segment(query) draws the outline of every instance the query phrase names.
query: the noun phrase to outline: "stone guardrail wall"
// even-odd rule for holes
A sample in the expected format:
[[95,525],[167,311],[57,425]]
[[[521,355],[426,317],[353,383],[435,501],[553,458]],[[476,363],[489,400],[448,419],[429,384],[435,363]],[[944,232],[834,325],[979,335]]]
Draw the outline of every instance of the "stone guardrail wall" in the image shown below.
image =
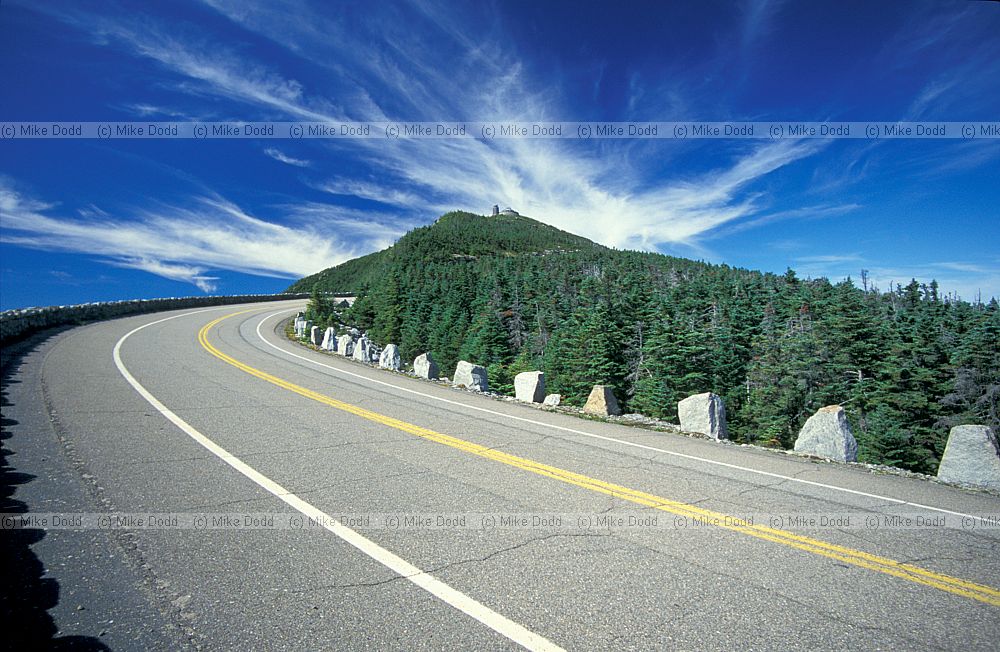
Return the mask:
[[[941,481],[987,489],[1000,490],[1000,443],[990,427],[964,424],[952,428],[937,476]],[[844,408],[838,404],[821,408],[805,422],[795,442],[793,451],[837,462],[857,462],[858,445],[854,437]],[[390,342],[383,350],[354,327],[338,337],[334,327],[320,328],[299,313],[294,320],[295,337],[325,351],[352,358],[358,362],[396,371],[402,370],[398,347]],[[687,397],[677,404],[681,431],[700,434],[713,440],[727,440],[726,408],[722,397],[710,392]],[[514,380],[515,400],[557,407],[561,401],[560,394],[545,394],[545,374],[541,370],[518,373]],[[594,385],[582,413],[602,417],[620,416],[621,411],[611,385]],[[451,384],[479,392],[489,392],[488,372],[485,367],[463,360],[458,362]],[[424,379],[438,379],[439,368],[428,351],[413,361],[413,374]]]
[[124,316],[177,309],[254,302],[275,301],[310,298],[308,293],[291,294],[269,294],[167,298],[99,302],[75,305],[7,310],[0,314],[0,344],[6,345],[40,330],[61,326],[115,318]]

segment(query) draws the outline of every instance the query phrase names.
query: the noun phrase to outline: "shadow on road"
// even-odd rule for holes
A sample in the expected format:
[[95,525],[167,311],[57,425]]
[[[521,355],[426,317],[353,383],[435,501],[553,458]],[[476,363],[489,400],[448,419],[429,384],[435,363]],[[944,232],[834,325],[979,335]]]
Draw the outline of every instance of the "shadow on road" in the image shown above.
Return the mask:
[[[56,636],[56,626],[48,610],[59,603],[59,582],[51,577],[45,577],[45,568],[31,547],[45,537],[45,530],[36,528],[8,529],[6,523],[0,535],[0,623],[5,624],[0,632],[0,649],[23,650],[110,650],[98,638],[81,636]],[[59,331],[48,331],[43,334],[4,348],[0,357],[0,462],[0,514],[30,514],[29,506],[14,497],[18,487],[39,479],[32,475],[18,471],[9,444],[20,422],[9,417],[12,405],[9,394],[10,387],[20,383],[16,378],[21,360]]]

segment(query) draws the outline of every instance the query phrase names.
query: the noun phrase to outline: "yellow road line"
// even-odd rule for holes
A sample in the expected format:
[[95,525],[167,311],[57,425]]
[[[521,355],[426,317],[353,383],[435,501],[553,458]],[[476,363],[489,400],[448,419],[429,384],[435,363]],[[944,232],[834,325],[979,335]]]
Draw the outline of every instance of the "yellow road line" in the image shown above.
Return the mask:
[[569,484],[677,515],[700,520],[704,523],[815,554],[938,589],[995,606],[1000,606],[1000,590],[865,552],[829,543],[788,531],[755,524],[728,515],[625,487],[525,458],[512,455],[371,411],[310,390],[250,366],[220,351],[207,340],[209,331],[224,320],[251,311],[245,310],[220,317],[205,325],[198,333],[199,343],[212,355],[253,376],[315,401],[377,423],[465,452]]

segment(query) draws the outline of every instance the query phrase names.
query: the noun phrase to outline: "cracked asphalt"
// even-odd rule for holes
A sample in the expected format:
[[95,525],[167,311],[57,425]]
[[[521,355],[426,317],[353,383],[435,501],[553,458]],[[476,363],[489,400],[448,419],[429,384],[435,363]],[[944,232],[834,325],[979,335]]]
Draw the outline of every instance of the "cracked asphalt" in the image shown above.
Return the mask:
[[[470,527],[357,528],[365,537],[527,629],[566,649],[900,649],[995,650],[1000,636],[1000,607],[809,552],[717,527]],[[512,649],[512,641],[435,597],[323,529],[35,530],[19,538],[3,532],[16,582],[5,579],[5,616],[27,618],[18,633],[4,642],[91,649]],[[257,337],[263,316],[301,303],[253,305],[254,311],[227,319],[209,333],[214,347],[245,364],[339,401],[518,457],[724,514],[911,514],[920,510],[875,497],[846,493],[564,431],[561,427],[701,458],[968,514],[1000,514],[1000,498],[923,480],[601,422],[494,400],[314,352],[283,339],[281,314],[260,328],[267,342],[305,359],[285,355]],[[152,325],[130,337],[120,349],[125,366],[152,395],[204,435],[259,472],[330,515],[647,515],[664,525],[672,515],[427,440],[287,391],[212,357],[197,341],[200,327],[241,307],[228,306]],[[7,511],[105,513],[263,513],[293,516],[294,510],[208,451],[154,409],[122,378],[111,356],[116,342],[134,328],[183,311],[92,324],[47,335],[25,345],[4,373],[4,448],[7,455]],[[1000,529],[785,528],[799,534],[995,588],[1000,587]]]

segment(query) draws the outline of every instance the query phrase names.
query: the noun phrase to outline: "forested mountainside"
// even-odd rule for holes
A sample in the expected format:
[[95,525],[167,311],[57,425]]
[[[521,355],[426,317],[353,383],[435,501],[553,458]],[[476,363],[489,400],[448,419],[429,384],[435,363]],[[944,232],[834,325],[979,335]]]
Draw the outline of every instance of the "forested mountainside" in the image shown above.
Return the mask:
[[371,286],[391,268],[433,262],[470,261],[479,257],[537,255],[550,251],[609,251],[587,239],[555,228],[523,216],[503,214],[487,217],[461,212],[452,212],[441,217],[433,224],[413,230],[387,249],[354,259],[302,279],[291,286],[286,292],[310,292],[316,287],[324,291],[355,292]]
[[[429,350],[449,376],[460,358],[488,366],[492,388],[510,392],[513,376],[524,370],[543,369],[548,391],[562,394],[568,403],[582,405],[593,384],[612,384],[625,410],[663,418],[675,418],[678,399],[710,390],[725,398],[731,435],[737,441],[789,448],[805,420],[823,405],[844,405],[859,446],[859,460],[933,473],[942,454],[950,426],[965,422],[1000,427],[1000,306],[942,297],[936,283],[876,288],[798,278],[792,270],[776,275],[648,253],[613,250],[522,216],[480,216],[456,211],[403,236],[394,246],[299,280],[289,291],[356,291],[360,297],[344,317],[381,344],[397,342],[406,361]],[[332,320],[333,309],[318,295],[310,315],[322,323]]]

